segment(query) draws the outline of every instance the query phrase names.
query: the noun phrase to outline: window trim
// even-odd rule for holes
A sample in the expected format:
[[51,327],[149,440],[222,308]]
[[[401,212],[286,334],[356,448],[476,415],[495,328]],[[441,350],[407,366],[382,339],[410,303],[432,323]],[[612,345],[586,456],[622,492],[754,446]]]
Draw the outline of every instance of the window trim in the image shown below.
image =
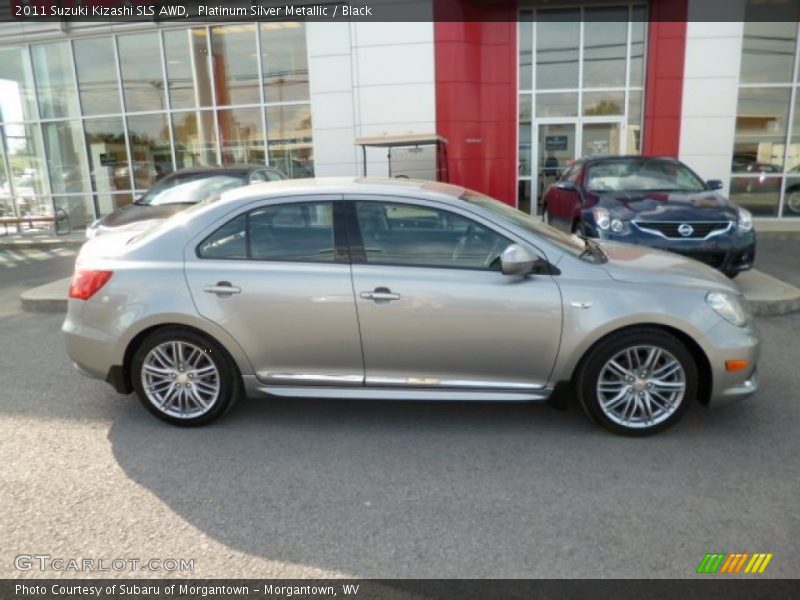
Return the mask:
[[[337,209],[337,205],[343,202],[336,197],[290,198],[283,197],[269,202],[260,201],[253,203],[249,203],[213,223],[209,232],[204,234],[199,240],[194,243],[194,256],[200,261],[246,261],[256,263],[282,263],[320,265],[345,264],[350,264],[350,256],[347,241],[347,236],[342,224],[337,226],[337,219],[342,221],[341,209]],[[333,240],[333,259],[328,261],[294,260],[286,259],[278,260],[252,257],[250,234],[250,216],[253,212],[276,206],[319,204],[331,204],[332,216],[331,232]],[[241,217],[245,216],[245,235],[246,257],[213,257],[203,256],[201,252],[201,246],[218,231],[229,223]]]
[[391,196],[383,196],[377,195],[347,195],[344,203],[349,205],[347,216],[347,232],[350,243],[351,264],[375,266],[427,269],[440,269],[494,273],[501,273],[501,271],[485,267],[476,267],[441,265],[430,265],[410,264],[395,262],[374,262],[367,259],[358,219],[356,203],[361,202],[368,202],[384,204],[397,204],[445,212],[460,217],[476,224],[507,240],[512,244],[519,244],[520,242],[504,232],[499,232],[497,228],[479,219],[474,215],[461,212],[448,205],[440,205],[429,203],[422,199]]

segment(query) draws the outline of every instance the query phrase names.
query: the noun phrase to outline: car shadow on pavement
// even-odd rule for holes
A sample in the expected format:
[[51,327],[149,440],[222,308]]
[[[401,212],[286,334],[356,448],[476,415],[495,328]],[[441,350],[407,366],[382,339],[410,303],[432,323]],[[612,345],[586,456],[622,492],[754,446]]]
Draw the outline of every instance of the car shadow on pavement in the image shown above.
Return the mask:
[[[686,437],[700,437],[706,418],[692,419],[673,434],[642,440],[613,436],[594,426],[578,409],[560,413],[544,405],[502,404],[293,400],[272,399],[245,401],[220,421],[205,428],[183,429],[160,423],[133,401],[119,415],[108,434],[115,458],[130,478],[153,493],[186,521],[229,547],[256,556],[365,577],[491,577],[552,576],[589,552],[620,539],[617,530],[594,527],[596,500],[603,515],[619,513],[623,523],[636,511],[618,488],[634,489],[644,503],[668,483],[662,477],[664,453],[677,462],[686,450]],[[620,462],[620,455],[641,454],[644,442],[653,456]],[[558,549],[535,540],[559,540]],[[663,527],[674,528],[668,511]],[[619,558],[621,570],[627,555],[623,551]],[[665,502],[656,497],[655,509]],[[656,509],[654,527],[661,520]]]

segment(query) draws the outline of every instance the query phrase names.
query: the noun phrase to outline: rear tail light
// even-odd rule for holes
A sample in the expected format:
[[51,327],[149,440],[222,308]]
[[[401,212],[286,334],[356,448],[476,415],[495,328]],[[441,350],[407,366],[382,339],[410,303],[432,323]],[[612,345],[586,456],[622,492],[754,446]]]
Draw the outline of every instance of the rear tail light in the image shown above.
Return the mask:
[[96,292],[102,288],[112,275],[113,271],[95,270],[79,270],[75,271],[69,290],[69,297],[82,300],[87,300],[93,296]]

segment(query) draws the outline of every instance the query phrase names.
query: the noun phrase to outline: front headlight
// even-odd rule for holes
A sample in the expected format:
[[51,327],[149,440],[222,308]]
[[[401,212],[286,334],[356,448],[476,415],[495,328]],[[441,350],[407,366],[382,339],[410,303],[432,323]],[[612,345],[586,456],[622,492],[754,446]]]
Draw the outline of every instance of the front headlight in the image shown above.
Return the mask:
[[738,233],[745,233],[749,232],[753,230],[753,220],[752,213],[746,209],[738,208],[737,229]]
[[709,292],[706,296],[706,302],[716,313],[731,323],[737,326],[742,327],[747,324],[750,318],[748,311],[742,303],[738,296],[724,292]]
[[611,231],[616,234],[621,235],[627,234],[629,232],[626,222],[617,217],[612,217],[609,210],[603,207],[594,207],[592,211],[595,222],[598,228],[603,231]]

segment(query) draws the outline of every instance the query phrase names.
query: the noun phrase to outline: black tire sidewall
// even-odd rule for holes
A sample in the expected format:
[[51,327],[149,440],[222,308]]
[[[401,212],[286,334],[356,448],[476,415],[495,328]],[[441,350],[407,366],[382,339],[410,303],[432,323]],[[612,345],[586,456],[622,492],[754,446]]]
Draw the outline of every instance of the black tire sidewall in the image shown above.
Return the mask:
[[[682,342],[666,332],[649,329],[629,331],[614,335],[601,341],[591,349],[581,367],[577,383],[580,401],[588,415],[605,428],[615,433],[635,437],[651,435],[667,429],[679,421],[689,408],[690,404],[696,399],[698,387],[698,371],[694,358]],[[671,353],[682,365],[686,380],[686,390],[680,405],[666,420],[653,426],[645,428],[629,428],[619,425],[606,416],[600,405],[596,390],[597,380],[603,367],[609,359],[625,348],[635,345],[650,345],[657,346]]]
[[[138,397],[147,410],[160,419],[174,425],[190,427],[204,425],[215,420],[230,408],[239,392],[238,373],[224,348],[214,340],[188,329],[170,328],[154,332],[144,339],[135,353],[131,365],[131,380]],[[220,382],[220,391],[216,402],[208,412],[196,417],[184,419],[174,417],[163,413],[154,406],[145,393],[141,379],[141,372],[144,359],[151,350],[158,345],[170,341],[180,341],[192,343],[208,351],[210,358],[218,369]]]

